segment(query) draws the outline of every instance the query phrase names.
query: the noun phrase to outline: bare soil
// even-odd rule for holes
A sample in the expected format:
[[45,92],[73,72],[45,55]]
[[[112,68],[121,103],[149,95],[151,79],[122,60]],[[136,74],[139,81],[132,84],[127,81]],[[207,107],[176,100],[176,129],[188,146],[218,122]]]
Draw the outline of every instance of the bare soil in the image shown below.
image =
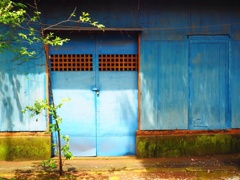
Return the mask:
[[231,154],[227,155],[207,156],[172,158],[138,159],[134,157],[110,158],[107,157],[103,158],[82,158],[70,160],[64,162],[64,175],[60,177],[57,169],[43,168],[41,165],[41,161],[34,161],[14,162],[0,161],[0,180],[4,180],[9,179],[14,180],[37,179],[41,180],[70,179],[86,179],[91,180],[95,179],[104,180],[102,179],[119,180],[123,179],[130,180],[141,180],[176,179],[180,180],[185,179],[213,179],[240,180],[240,154]]

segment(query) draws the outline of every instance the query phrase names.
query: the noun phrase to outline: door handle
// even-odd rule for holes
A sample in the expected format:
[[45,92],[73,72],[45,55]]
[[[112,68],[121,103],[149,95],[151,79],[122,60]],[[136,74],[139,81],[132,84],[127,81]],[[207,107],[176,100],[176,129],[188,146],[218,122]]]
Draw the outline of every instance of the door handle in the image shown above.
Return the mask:
[[92,89],[93,92],[94,90],[99,97],[99,89],[95,87]]
[[95,87],[91,90],[94,91],[98,91],[100,90],[96,87]]

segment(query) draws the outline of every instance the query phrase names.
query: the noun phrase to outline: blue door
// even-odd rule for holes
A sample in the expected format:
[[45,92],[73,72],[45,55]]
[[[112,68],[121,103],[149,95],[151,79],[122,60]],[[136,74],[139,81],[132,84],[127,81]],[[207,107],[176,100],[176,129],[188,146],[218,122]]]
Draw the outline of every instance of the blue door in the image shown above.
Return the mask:
[[224,129],[229,127],[228,108],[228,42],[228,36],[193,36],[189,38],[189,81],[190,85],[189,90],[189,121],[190,129]]
[[100,93],[97,99],[97,111],[98,118],[97,123],[97,155],[102,156],[109,156],[128,155],[135,154],[135,133],[137,129],[137,77],[137,64],[138,60],[137,55],[137,36],[128,34],[127,36],[122,35],[110,34],[106,40],[106,36],[98,36],[97,45],[99,67],[98,78]]
[[71,98],[70,102],[65,103],[58,113],[62,116],[63,122],[61,126],[62,134],[68,134],[70,137],[70,146],[71,150],[75,156],[115,156],[135,154],[135,132],[137,128],[137,69],[138,65],[137,44],[137,36],[133,34],[112,33],[86,34],[73,33],[61,35],[71,38],[70,42],[61,47],[51,47],[48,52],[51,57],[51,72],[53,93],[55,103],[60,102],[62,98]]

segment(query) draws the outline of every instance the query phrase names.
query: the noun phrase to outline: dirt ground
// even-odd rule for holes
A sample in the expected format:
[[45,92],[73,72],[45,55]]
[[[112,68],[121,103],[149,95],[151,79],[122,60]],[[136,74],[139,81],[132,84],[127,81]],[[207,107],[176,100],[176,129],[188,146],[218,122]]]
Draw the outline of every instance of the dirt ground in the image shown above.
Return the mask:
[[29,179],[37,179],[46,180],[53,179],[51,180],[60,179],[70,179],[93,180],[119,180],[123,179],[130,180],[163,180],[167,179],[172,180],[185,180],[190,179],[194,180],[205,179],[214,179],[218,180],[220,179],[239,180],[240,174],[232,171],[221,173],[216,172],[204,173],[195,172],[195,173],[191,172],[177,171],[178,172],[172,171],[167,171],[169,172],[164,171],[152,172],[129,171],[128,171],[122,171],[118,172],[97,172],[93,173],[87,172],[65,172],[65,174],[61,177],[56,173],[43,173],[17,172],[14,177],[6,177],[1,179],[10,179],[14,180],[14,179],[18,180],[18,179],[22,180]]
[[130,180],[142,180],[175,179],[191,179],[195,180],[202,179],[217,179],[236,180],[240,180],[240,154],[229,154],[227,155],[206,156],[171,158],[138,159],[134,157],[124,157],[114,158],[110,157],[94,158],[76,158],[72,160],[64,161],[64,175],[60,177],[58,173],[58,169],[45,168],[41,165],[41,161],[21,161],[17,162],[7,161],[0,161],[0,180],[10,179],[14,180],[37,179],[47,180],[52,179],[52,180],[59,179],[102,179],[119,180],[123,179]]

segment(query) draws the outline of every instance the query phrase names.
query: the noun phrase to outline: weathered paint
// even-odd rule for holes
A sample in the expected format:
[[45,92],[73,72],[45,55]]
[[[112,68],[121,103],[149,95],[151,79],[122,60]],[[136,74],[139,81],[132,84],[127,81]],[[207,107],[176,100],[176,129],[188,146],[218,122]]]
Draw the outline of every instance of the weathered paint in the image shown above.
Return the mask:
[[229,122],[228,89],[228,76],[229,46],[228,42],[229,38],[228,36],[190,36],[189,39],[189,129],[221,129],[228,128],[230,124]]
[[38,160],[47,159],[51,157],[51,141],[50,136],[0,136],[0,160]]
[[[141,95],[140,104],[141,130],[159,129],[189,129],[189,81],[188,77],[189,61],[189,56],[188,39],[189,35],[229,35],[229,67],[227,67],[229,81],[226,86],[226,89],[229,93],[228,97],[229,111],[228,122],[225,127],[215,127],[218,128],[239,128],[239,113],[238,109],[239,105],[239,84],[237,79],[239,67],[238,56],[239,24],[236,23],[239,17],[237,5],[236,1],[227,2],[223,1],[217,5],[212,1],[204,2],[174,1],[170,4],[165,1],[140,1],[137,3],[134,1],[124,1],[127,3],[122,3],[105,0],[104,3],[100,2],[83,2],[85,3],[58,1],[57,6],[55,2],[51,0],[50,4],[43,3],[38,7],[43,8],[44,23],[49,24],[53,24],[60,21],[69,15],[76,6],[77,8],[76,17],[83,11],[88,11],[91,15],[92,19],[96,19],[108,28],[142,28],[143,30],[140,35],[141,47],[140,57],[141,57],[140,68],[140,91]],[[86,49],[88,49],[90,44],[86,44]],[[69,24],[74,26],[74,23]],[[81,25],[86,27],[88,25]]]
[[[40,2],[39,7],[44,18],[43,23],[48,24],[54,24],[67,18],[77,6],[76,17],[78,17],[82,11],[89,12],[93,20],[97,20],[108,28],[143,28],[140,36],[141,46],[140,57],[141,57],[139,74],[140,80],[139,95],[141,95],[140,102],[140,130],[191,129],[191,120],[189,112],[190,101],[191,95],[189,77],[189,51],[189,41],[188,37],[193,35],[210,36],[229,36],[228,47],[228,65],[224,66],[227,73],[225,91],[227,92],[224,106],[230,108],[226,112],[225,125],[204,127],[202,129],[212,129],[219,128],[223,129],[240,127],[240,83],[239,79],[240,73],[239,53],[240,43],[240,34],[239,13],[240,7],[237,0],[229,1],[220,1],[216,4],[215,0],[204,1],[172,0],[171,2],[163,0],[159,1],[156,0],[140,1],[131,0],[118,2],[109,0],[78,1],[67,1],[61,0],[41,3]],[[45,130],[46,125],[46,121],[41,121],[41,126],[35,121],[30,121],[27,115],[22,117],[20,110],[27,105],[32,104],[35,99],[45,97],[44,92],[44,82],[45,64],[43,56],[35,61],[37,65],[43,64],[43,66],[34,66],[33,69],[30,62],[27,66],[18,66],[6,61],[12,58],[8,52],[6,55],[1,54],[0,79],[0,95],[1,109],[0,113],[1,131],[18,131]],[[33,81],[25,81],[22,75],[29,69],[33,70],[31,74]],[[78,24],[70,23],[66,25],[81,27],[87,24]],[[217,91],[217,82],[213,81],[213,85],[214,91]],[[90,44],[85,44],[85,50],[89,50]],[[90,35],[95,33],[89,30]],[[62,27],[67,24],[61,24]],[[25,96],[29,94],[32,96]]]
[[[49,54],[91,54],[93,58],[93,67],[92,71],[51,71],[54,100],[56,104],[63,98],[71,98],[71,101],[65,104],[58,112],[63,119],[63,123],[61,125],[62,133],[70,135],[70,148],[75,156],[106,156],[129,155],[135,154],[135,132],[137,129],[137,78],[137,71],[100,71],[98,67],[99,63],[99,55],[125,54],[137,54],[137,38],[136,34],[124,33],[110,33],[86,34],[73,33],[71,36],[72,41],[60,47],[49,47]],[[96,95],[96,88],[98,93]]]
[[141,81],[141,129],[177,129],[187,129],[188,119],[187,103],[188,95],[188,82],[187,65],[188,63],[187,58],[187,54],[184,52],[187,47],[187,43],[181,42],[164,42],[156,41],[158,42],[145,41],[144,52],[143,58],[141,55],[141,69],[140,73]]
[[231,52],[230,57],[231,61],[229,63],[229,69],[230,69],[229,73],[230,73],[229,77],[230,84],[229,89],[230,103],[231,127],[234,128],[239,128],[240,126],[240,115],[239,111],[240,107],[239,101],[240,103],[240,82],[239,84],[240,70],[239,60],[240,54],[239,48],[240,46],[240,42],[238,41],[233,40],[231,43]]
[[142,136],[137,136],[137,158],[146,158],[167,157],[177,157],[181,156],[202,155],[209,155],[229,153],[240,153],[240,134],[198,134],[196,135],[177,135],[179,136],[173,135],[174,136],[168,135]]
[[38,99],[45,99],[45,82],[45,56],[40,52],[39,59],[30,60],[29,62],[24,62],[20,59],[16,60],[15,57],[8,52],[1,53],[0,56],[0,131],[45,131],[47,124],[47,119],[44,112],[37,116],[31,119],[29,113],[24,114],[20,111],[28,105],[33,105],[34,101]]

